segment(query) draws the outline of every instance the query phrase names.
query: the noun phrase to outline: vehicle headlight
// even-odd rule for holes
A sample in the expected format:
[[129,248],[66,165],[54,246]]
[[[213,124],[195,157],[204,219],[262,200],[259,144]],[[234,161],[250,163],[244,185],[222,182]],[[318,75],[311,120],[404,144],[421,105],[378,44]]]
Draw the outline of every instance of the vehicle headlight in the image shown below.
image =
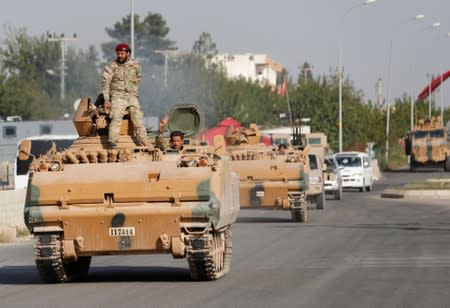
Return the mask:
[[62,169],[62,165],[61,163],[57,161],[52,161],[54,162],[51,162],[49,169],[52,171],[60,171]]

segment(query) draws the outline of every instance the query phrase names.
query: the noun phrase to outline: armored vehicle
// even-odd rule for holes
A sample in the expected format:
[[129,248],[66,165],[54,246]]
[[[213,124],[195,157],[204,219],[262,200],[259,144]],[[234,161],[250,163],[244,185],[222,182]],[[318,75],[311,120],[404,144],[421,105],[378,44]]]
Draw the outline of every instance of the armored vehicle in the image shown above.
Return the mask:
[[271,147],[259,143],[260,136],[258,127],[253,124],[248,128],[241,128],[234,131],[231,127],[226,131],[227,154],[232,160],[232,169],[240,176],[240,208],[273,208],[287,210],[291,212],[293,222],[307,222],[306,193],[308,187],[310,170],[308,160],[307,151],[289,150],[282,154]]
[[[326,167],[324,170],[325,159],[325,155],[328,146],[327,141],[326,135],[320,132],[316,132],[312,133],[311,132],[304,134],[303,139],[307,146],[311,148],[311,149],[308,155],[309,159],[309,165],[311,170],[309,179],[309,188],[307,192],[307,200],[310,202],[315,203],[317,209],[324,209],[326,201],[325,200],[325,189],[324,184],[326,173]],[[302,148],[301,144],[299,148]]]
[[405,139],[405,154],[410,156],[409,166],[411,171],[415,171],[419,167],[443,167],[445,171],[450,171],[450,156],[448,128],[444,127],[439,116],[424,120],[422,118]]
[[[105,109],[92,103],[88,98],[83,98],[73,118],[79,137],[67,150],[60,152],[53,149],[43,156],[34,158],[30,166],[30,175],[24,212],[26,226],[36,239],[34,257],[42,281],[51,283],[72,281],[87,276],[91,257],[101,255],[152,254],[170,254],[175,258],[187,258],[193,280],[215,280],[230,271],[232,242],[230,225],[236,220],[239,210],[239,179],[231,169],[229,160],[211,151],[206,147],[191,147],[189,152],[174,152],[166,153],[153,146],[138,146],[131,121],[125,115],[122,122],[120,138],[115,148],[111,148],[107,141],[107,135],[109,119]],[[199,112],[193,105],[175,107],[173,114],[186,114],[182,117],[173,116],[178,122],[171,122],[171,128],[184,129],[186,133],[195,133],[200,127],[188,127],[187,122],[198,124]],[[23,145],[22,155],[28,156],[27,148]]]

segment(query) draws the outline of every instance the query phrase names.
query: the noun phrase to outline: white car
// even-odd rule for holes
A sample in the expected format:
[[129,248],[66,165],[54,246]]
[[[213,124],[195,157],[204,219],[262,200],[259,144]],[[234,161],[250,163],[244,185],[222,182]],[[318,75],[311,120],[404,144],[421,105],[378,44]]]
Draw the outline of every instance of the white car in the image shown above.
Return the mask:
[[326,170],[324,172],[324,189],[327,194],[333,194],[335,200],[342,200],[342,178],[341,171],[342,167],[339,166],[335,157],[331,155],[325,157]]
[[372,190],[373,181],[373,177],[371,161],[368,155],[364,152],[340,152],[335,155],[337,161],[339,165],[343,168],[341,171],[342,179],[342,183],[344,188],[358,188],[361,192],[368,191]]

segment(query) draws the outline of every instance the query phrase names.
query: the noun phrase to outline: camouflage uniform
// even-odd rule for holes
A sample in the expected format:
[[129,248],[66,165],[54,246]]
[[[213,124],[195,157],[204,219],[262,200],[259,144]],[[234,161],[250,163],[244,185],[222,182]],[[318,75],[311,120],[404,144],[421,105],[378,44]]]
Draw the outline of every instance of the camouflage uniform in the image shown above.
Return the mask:
[[164,132],[159,132],[159,133],[155,138],[155,146],[163,151],[164,151],[171,146],[170,145],[168,141],[164,138],[163,133]]
[[112,106],[110,115],[111,121],[109,128],[109,137],[108,139],[110,143],[117,143],[120,133],[121,122],[126,108],[129,107],[129,112],[131,120],[135,128],[135,133],[142,144],[147,146],[147,136],[143,118],[143,111],[138,100],[138,90],[141,80],[141,68],[138,62],[133,59],[129,59],[124,63],[119,63],[116,59],[105,66],[102,77],[102,91],[106,102],[111,100]]

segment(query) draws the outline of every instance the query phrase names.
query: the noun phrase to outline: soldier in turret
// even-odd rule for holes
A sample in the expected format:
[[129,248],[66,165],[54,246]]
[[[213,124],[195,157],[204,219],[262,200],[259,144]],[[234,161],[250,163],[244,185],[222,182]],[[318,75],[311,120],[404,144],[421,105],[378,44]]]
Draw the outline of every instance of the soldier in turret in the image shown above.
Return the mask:
[[147,136],[143,118],[144,114],[138,100],[138,90],[141,80],[141,66],[136,60],[131,58],[131,49],[127,44],[121,43],[116,46],[116,52],[117,58],[105,66],[102,76],[102,91],[105,101],[105,108],[110,110],[110,115],[111,121],[109,127],[109,133],[108,140],[112,148],[117,146],[118,139],[119,139],[121,123],[125,111],[128,107],[130,118],[135,128],[135,134],[137,135],[140,145],[147,146]]
[[160,119],[160,122],[159,133],[156,137],[156,147],[157,147],[164,151],[165,150],[170,147],[171,149],[176,150],[182,151],[183,149],[184,137],[184,133],[178,130],[172,131],[170,135],[169,146],[165,141],[163,135],[166,126],[168,121],[168,116],[166,115],[165,117]]

